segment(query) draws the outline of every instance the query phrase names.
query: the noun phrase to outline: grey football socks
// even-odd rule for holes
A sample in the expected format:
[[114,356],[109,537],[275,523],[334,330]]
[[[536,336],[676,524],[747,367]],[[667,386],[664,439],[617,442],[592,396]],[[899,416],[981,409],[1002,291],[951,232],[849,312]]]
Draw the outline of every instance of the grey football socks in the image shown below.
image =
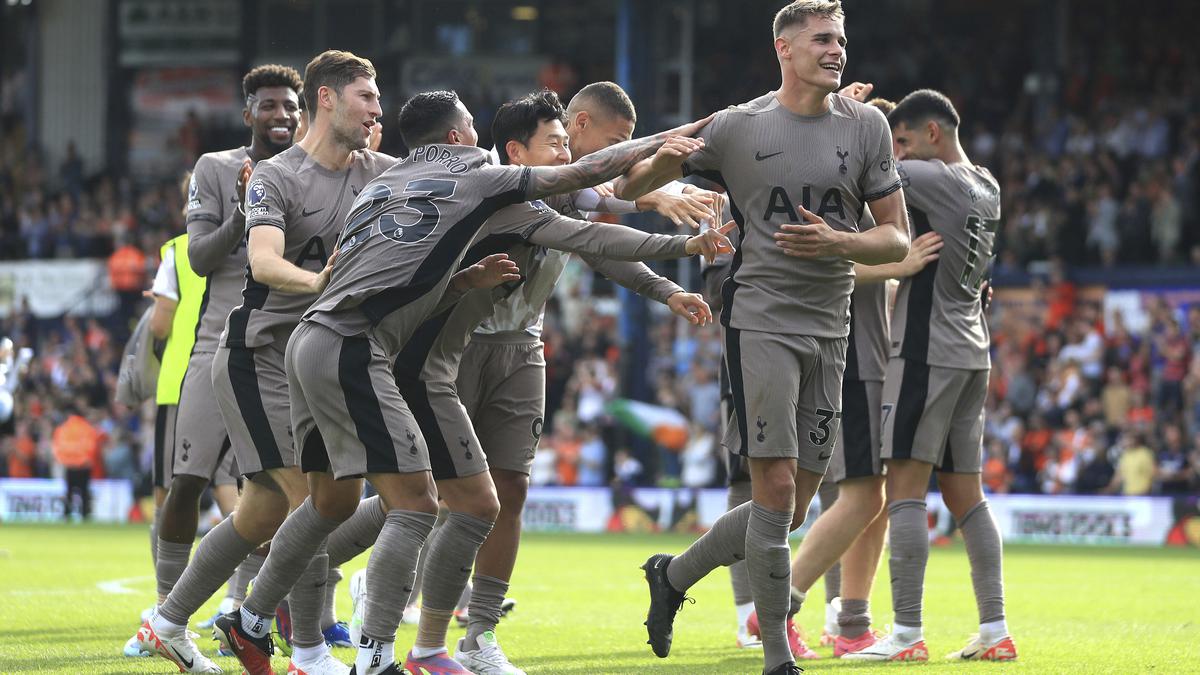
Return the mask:
[[478,645],[477,638],[486,632],[494,630],[501,616],[501,607],[509,587],[509,582],[490,576],[475,574],[472,579],[470,601],[468,607],[469,623],[464,641],[464,645],[467,651],[474,651]]
[[258,546],[258,542],[252,542],[245,539],[237,532],[230,517],[226,517],[201,540],[191,561],[159,610],[159,615],[172,624],[185,626],[190,617],[225,583],[240,563]]
[[850,639],[858,638],[869,630],[871,619],[868,600],[848,599],[844,597],[841,601],[841,609],[838,614],[837,620],[841,636]]
[[230,585],[233,591],[232,597],[236,606],[240,606],[245,600],[249,585],[257,576],[267,558],[256,550],[245,559],[237,568]]
[[166,597],[172,590],[184,572],[188,564],[193,542],[177,543],[159,539],[157,546],[157,556],[155,568],[155,574],[157,582],[157,590],[159,597]]
[[[427,648],[444,645],[446,629],[445,623],[450,615],[442,615],[442,611],[453,612],[462,595],[470,575],[478,550],[492,529],[494,523],[464,513],[451,512],[443,525],[429,542],[429,552],[426,564],[438,573],[425,575],[422,590],[422,618],[419,624],[416,647]],[[435,610],[431,615],[427,610]],[[430,621],[425,621],[428,613]]]
[[[369,589],[365,599],[363,634],[365,643],[393,643],[402,614],[413,588],[417,557],[436,520],[436,515],[421,512],[393,510],[388,513],[368,563],[367,574]],[[360,655],[367,645],[360,645]]]
[[313,646],[324,642],[319,628],[328,571],[328,557],[323,550],[326,538],[339,525],[339,521],[324,517],[318,513],[309,497],[285,520],[273,538],[270,552],[257,578],[254,589],[243,605],[243,618],[248,613],[260,617],[273,617],[277,606],[284,597],[288,597],[293,623],[293,643],[299,646]]
[[763,644],[765,673],[794,660],[790,648],[786,633],[786,622],[791,604],[789,532],[793,516],[792,512],[775,512],[750,501],[750,512],[745,534],[745,556]]
[[969,510],[959,523],[970,564],[971,576],[978,607],[981,625],[1005,619],[1002,561],[1003,552],[1001,536],[986,499]]
[[324,600],[322,606],[320,625],[323,630],[332,626],[337,622],[336,609],[336,596],[337,586],[344,577],[343,573],[339,567],[329,566],[328,571]]
[[378,496],[374,496],[360,502],[354,514],[329,535],[327,543],[330,569],[343,565],[373,546],[385,522],[386,512]]
[[[719,566],[727,566],[746,559],[746,537],[752,502],[747,502],[723,514],[715,521],[711,529],[680,554],[671,560],[666,575],[669,583],[677,591],[684,592],[702,578]],[[782,597],[788,597],[786,590]],[[751,575],[751,588],[753,583]]]
[[[728,567],[730,575],[734,601],[736,605],[744,605],[754,602],[750,588],[748,572],[744,561],[738,561]],[[727,496],[727,510],[731,510],[751,500],[751,484],[747,481],[736,481],[729,486]]]
[[157,513],[151,525],[149,531],[151,558],[152,556],[152,563],[157,571],[157,555],[158,533],[158,520]]
[[922,608],[924,576],[929,556],[929,544],[926,501],[917,499],[907,499],[893,502],[888,507],[890,531],[890,556],[889,560],[895,625],[911,628],[922,627]]
[[[823,575],[825,594],[825,602],[827,606],[841,594],[841,564],[839,559]],[[818,496],[820,501],[822,514],[828,511],[836,501],[839,495],[838,484],[828,481],[823,481],[818,488]]]

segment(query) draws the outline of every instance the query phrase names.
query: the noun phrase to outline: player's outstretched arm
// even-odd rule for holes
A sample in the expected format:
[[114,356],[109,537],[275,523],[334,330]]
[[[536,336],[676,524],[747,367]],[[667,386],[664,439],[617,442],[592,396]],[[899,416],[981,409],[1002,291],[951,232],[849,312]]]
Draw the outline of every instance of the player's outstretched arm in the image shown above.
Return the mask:
[[800,205],[799,210],[805,220],[804,224],[783,224],[774,235],[777,244],[786,255],[804,259],[838,257],[866,265],[879,265],[903,261],[909,250],[908,226],[902,190],[896,190],[890,194],[868,204],[877,224],[875,228],[861,233],[836,231],[821,218]]
[[[530,199],[565,193],[599,184],[614,178],[628,171],[638,161],[649,157],[661,148],[669,139],[692,135],[705,126],[712,117],[709,117],[651,136],[620,143],[582,158],[573,164],[556,167],[533,167],[527,195]],[[694,143],[698,139],[685,139]]]
[[908,253],[902,262],[879,265],[855,264],[856,285],[863,285],[881,282],[891,279],[899,279],[915,276],[928,265],[939,258],[939,252],[943,245],[942,237],[935,232],[926,232],[912,241]]
[[279,291],[291,293],[320,293],[328,283],[337,252],[330,256],[324,269],[320,272],[316,273],[300,268],[283,258],[285,247],[285,235],[282,229],[265,225],[251,228],[248,235],[248,258],[251,271],[255,280]]
[[625,200],[635,200],[661,187],[671,181],[682,177],[683,173],[682,165],[690,155],[704,147],[703,138],[672,138],[656,151],[653,157],[641,161],[628,170],[627,174],[614,183],[616,195]]

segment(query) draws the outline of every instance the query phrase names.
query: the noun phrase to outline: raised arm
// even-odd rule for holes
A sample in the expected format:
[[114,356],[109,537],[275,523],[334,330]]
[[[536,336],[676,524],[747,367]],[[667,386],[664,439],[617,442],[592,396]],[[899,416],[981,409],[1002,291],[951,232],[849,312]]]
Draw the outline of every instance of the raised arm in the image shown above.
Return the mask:
[[[708,123],[710,117],[647,137],[623,142],[586,156],[572,164],[556,167],[532,167],[527,198],[535,199],[556,194],[560,194],[599,184],[625,173],[639,161],[649,157],[661,148],[672,137],[692,135]],[[680,139],[686,145],[704,142],[697,139]]]
[[193,178],[196,182],[195,211],[189,206],[187,223],[188,239],[188,256],[191,267],[198,275],[207,276],[235,249],[245,236],[245,215],[241,206],[244,202],[244,194],[251,172],[251,163],[247,158],[239,170],[234,188],[239,207],[222,223],[214,216],[215,210],[210,207],[220,203],[221,193],[208,183],[212,182],[206,160],[202,159],[197,165]]

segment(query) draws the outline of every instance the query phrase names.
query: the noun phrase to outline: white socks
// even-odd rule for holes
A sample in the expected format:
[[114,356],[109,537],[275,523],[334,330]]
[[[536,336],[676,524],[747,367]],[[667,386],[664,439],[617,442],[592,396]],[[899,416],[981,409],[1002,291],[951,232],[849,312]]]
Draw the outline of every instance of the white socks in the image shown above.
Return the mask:
[[376,675],[382,672],[395,661],[393,642],[382,642],[363,636],[359,644],[355,662],[355,672],[361,675]]
[[1002,619],[998,621],[980,624],[980,641],[984,644],[989,646],[999,641],[1003,638],[1009,635],[1007,627],[1006,620]]
[[293,662],[307,664],[314,664],[322,658],[329,652],[328,644],[322,643],[318,645],[309,647],[293,646],[292,659]]
[[444,646],[436,647],[420,647],[414,646],[411,651],[412,655],[419,659],[428,658],[441,653],[447,653],[448,649]]
[[900,624],[894,624],[892,634],[898,642],[907,645],[915,644],[917,642],[923,640],[923,634],[922,627],[905,626]]
[[754,611],[755,607],[753,602],[746,603],[735,605],[738,621],[738,627],[739,631],[743,631],[745,628],[747,620]]

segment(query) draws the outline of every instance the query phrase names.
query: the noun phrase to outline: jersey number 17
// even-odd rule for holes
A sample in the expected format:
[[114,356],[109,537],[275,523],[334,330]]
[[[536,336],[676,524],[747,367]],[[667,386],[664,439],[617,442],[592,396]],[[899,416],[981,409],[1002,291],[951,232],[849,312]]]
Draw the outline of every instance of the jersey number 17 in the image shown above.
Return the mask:
[[[997,219],[985,219],[971,214],[967,219],[965,225],[968,235],[968,252],[966,262],[960,275],[959,284],[970,293],[978,292],[987,273],[987,269],[994,254],[994,250],[989,250],[986,256],[981,256],[979,250],[981,233],[985,232],[995,235],[1001,222]],[[991,248],[994,248],[994,240]]]

